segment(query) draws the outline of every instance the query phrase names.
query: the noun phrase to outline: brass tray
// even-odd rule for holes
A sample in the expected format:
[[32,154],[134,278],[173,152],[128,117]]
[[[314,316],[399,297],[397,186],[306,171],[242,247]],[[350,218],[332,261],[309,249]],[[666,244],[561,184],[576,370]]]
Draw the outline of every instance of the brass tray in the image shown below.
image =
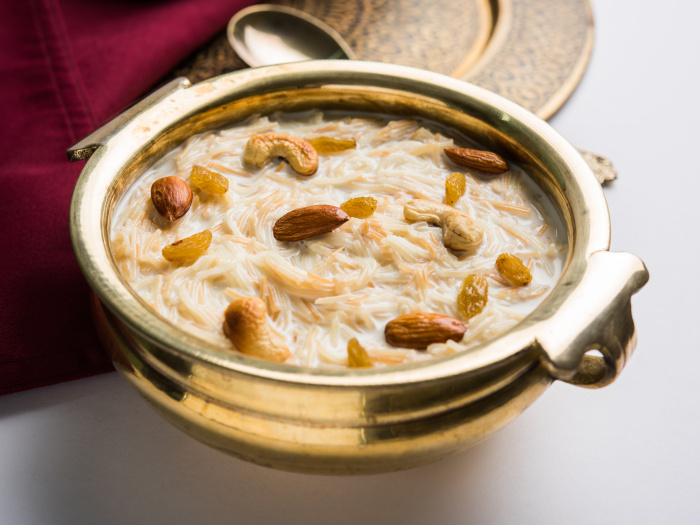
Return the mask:
[[[343,36],[360,60],[386,62],[417,67],[463,79],[501,95],[521,105],[544,119],[551,117],[565,102],[578,84],[586,68],[593,46],[593,21],[589,0],[433,0],[429,2],[417,0],[281,0],[273,3],[287,5],[304,11],[326,22]],[[193,83],[246,67],[229,46],[224,31],[174,70],[174,76],[187,76]]]

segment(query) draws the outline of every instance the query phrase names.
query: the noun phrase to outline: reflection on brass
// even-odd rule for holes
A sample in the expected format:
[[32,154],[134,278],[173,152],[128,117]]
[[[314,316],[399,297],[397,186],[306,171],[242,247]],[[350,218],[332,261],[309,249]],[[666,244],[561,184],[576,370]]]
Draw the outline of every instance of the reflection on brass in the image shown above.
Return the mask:
[[[92,152],[77,183],[70,211],[70,229],[77,260],[96,296],[93,306],[98,332],[118,369],[155,409],[180,429],[214,447],[257,464],[304,472],[348,474],[397,470],[433,461],[482,440],[507,424],[542,394],[554,379],[594,389],[608,384],[620,374],[636,343],[630,307],[631,296],[649,279],[642,261],[630,254],[609,252],[610,221],[603,193],[586,162],[572,146],[532,114],[498,96],[468,84],[433,73],[400,66],[352,61],[317,61],[245,70],[190,86],[177,80],[142,101],[139,109],[118,117],[67,152],[75,160],[77,151]],[[261,360],[223,349],[184,332],[153,312],[121,278],[108,249],[110,225],[118,197],[152,163],[195,133],[232,125],[255,113],[314,108],[374,112],[424,117],[468,136],[527,170],[552,200],[569,237],[569,253],[559,283],[535,311],[507,333],[468,352],[410,365],[342,371],[312,370]]]
[[237,55],[252,67],[256,67],[294,61],[321,59],[355,59],[353,51],[340,35],[332,28],[320,20],[303,11],[286,6],[270,4],[258,4],[239,11],[230,20],[227,29],[227,39]]
[[[577,86],[586,68],[593,47],[593,20],[588,0],[434,0],[430,2],[414,0],[281,0],[274,3],[292,7],[308,13],[328,24],[348,42],[358,60],[385,62],[416,67],[461,78],[499,94],[522,105],[546,120],[559,109]],[[221,33],[187,60],[173,72],[174,76],[185,76],[195,83],[211,77],[247,67],[231,49],[225,34]]]

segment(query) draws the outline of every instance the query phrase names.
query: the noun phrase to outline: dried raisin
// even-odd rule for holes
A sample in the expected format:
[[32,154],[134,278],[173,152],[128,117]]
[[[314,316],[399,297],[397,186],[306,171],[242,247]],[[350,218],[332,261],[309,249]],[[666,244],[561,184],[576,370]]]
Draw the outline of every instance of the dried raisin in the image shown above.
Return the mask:
[[356,338],[353,338],[348,341],[347,349],[348,357],[348,366],[352,368],[370,367],[374,366],[365,349],[361,346]]
[[370,217],[376,209],[377,205],[377,201],[372,197],[357,197],[349,200],[342,204],[341,204],[340,208],[351,217],[362,219]]
[[210,194],[225,194],[229,187],[229,181],[224,176],[210,170],[201,166],[193,166],[191,173],[191,181],[194,186]]
[[459,172],[455,172],[448,176],[445,183],[446,195],[446,204],[452,206],[464,195],[466,187],[466,178],[464,174]]
[[532,278],[530,271],[520,258],[511,254],[503,253],[497,258],[496,267],[501,276],[515,286],[521,286],[529,284],[531,282]]
[[458,294],[458,310],[465,319],[470,319],[482,312],[488,301],[488,283],[487,279],[484,275],[476,274],[469,274],[464,280]]
[[162,249],[162,255],[167,260],[178,264],[191,263],[195,261],[204,254],[210,245],[212,238],[211,231],[205,230],[169,245]]
[[335,139],[330,137],[323,136],[308,140],[314,148],[318,154],[328,154],[340,152],[356,148],[356,142],[352,140]]

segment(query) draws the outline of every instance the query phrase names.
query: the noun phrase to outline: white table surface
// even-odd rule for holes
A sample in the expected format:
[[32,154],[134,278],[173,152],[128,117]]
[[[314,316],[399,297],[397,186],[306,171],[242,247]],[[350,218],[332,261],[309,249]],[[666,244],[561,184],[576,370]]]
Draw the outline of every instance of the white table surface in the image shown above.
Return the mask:
[[596,26],[595,50],[582,84],[550,123],[575,145],[610,156],[621,177],[606,190],[613,226],[612,250],[629,251],[641,257],[650,269],[651,282],[632,300],[639,340],[635,354],[615,384],[600,390],[588,390],[557,383],[518,419],[486,442],[439,462],[399,473],[348,478],[299,475],[266,469],[221,454],[184,435],[154,413],[116,373],[0,397],[0,524],[281,523],[285,525],[383,523],[396,524],[681,524],[700,523],[700,306],[700,243],[696,221],[700,188],[700,172],[693,158],[698,149],[700,35],[700,2],[689,0],[646,1],[624,0],[592,0]]

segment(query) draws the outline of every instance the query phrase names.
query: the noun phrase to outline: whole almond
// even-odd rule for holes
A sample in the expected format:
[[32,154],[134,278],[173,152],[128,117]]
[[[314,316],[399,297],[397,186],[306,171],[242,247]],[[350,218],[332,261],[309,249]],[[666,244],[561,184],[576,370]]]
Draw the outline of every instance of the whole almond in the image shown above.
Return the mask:
[[385,338],[388,343],[393,346],[416,349],[426,349],[428,345],[435,343],[443,343],[450,339],[459,342],[468,328],[458,320],[443,314],[418,312],[399,316],[388,323],[385,328]]
[[188,184],[183,180],[175,176],[169,176],[155,181],[151,187],[151,198],[154,205],[159,214],[170,221],[175,221],[184,215],[189,209],[191,205],[193,196],[192,191]]
[[330,205],[326,205],[321,204],[296,209],[291,211],[280,218],[275,224],[273,228],[273,236],[280,241],[298,241],[318,235],[329,232],[337,228],[349,220],[348,214],[338,207]]
[[456,164],[465,167],[471,168],[489,174],[499,174],[509,170],[508,166],[504,159],[495,153],[487,151],[476,150],[467,148],[445,148],[445,155]]

